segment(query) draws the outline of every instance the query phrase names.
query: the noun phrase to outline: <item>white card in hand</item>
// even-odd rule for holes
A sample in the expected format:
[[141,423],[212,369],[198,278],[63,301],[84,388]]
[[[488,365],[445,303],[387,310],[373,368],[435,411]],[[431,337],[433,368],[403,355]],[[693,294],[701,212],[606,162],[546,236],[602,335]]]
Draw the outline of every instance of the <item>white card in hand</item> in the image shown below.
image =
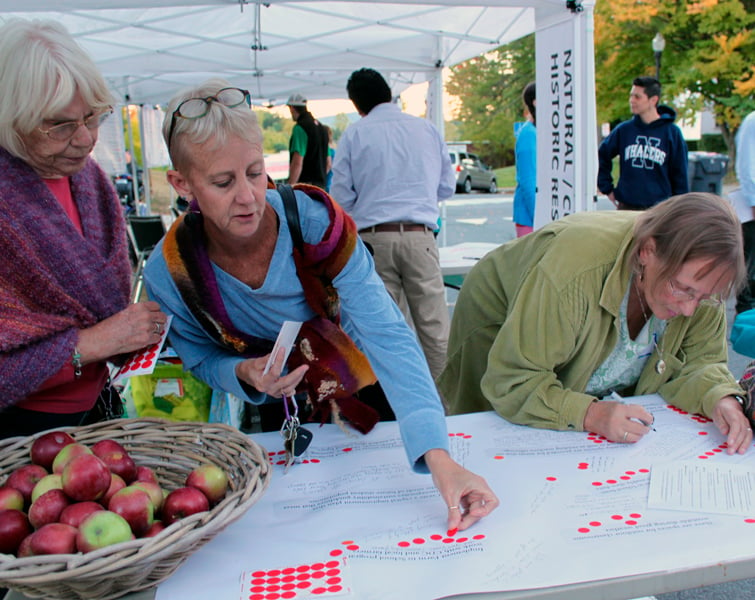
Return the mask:
[[283,364],[285,365],[301,326],[303,322],[284,321],[281,329],[263,372],[263,375],[268,373],[280,348],[285,348]]

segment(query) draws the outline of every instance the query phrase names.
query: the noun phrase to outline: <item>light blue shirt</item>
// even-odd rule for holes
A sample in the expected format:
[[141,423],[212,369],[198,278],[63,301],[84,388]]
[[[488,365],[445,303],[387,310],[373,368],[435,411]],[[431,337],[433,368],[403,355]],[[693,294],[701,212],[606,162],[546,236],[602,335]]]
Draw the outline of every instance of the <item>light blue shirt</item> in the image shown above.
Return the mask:
[[741,188],[742,193],[751,206],[755,207],[755,110],[745,118],[738,131],[737,135],[736,172]]
[[526,121],[516,134],[515,154],[516,176],[517,185],[515,190],[513,208],[513,220],[515,224],[532,227],[534,222],[536,191],[536,175],[537,163],[536,140],[536,127],[531,121]]
[[333,177],[330,193],[354,219],[359,229],[387,222],[401,221],[423,224],[435,230],[439,214],[438,202],[452,196],[455,190],[455,177],[446,145],[436,128],[427,120],[403,113],[394,103],[383,103],[376,106],[363,118],[347,127],[340,139],[333,167]]
[[[448,441],[443,408],[423,355],[412,332],[375,271],[371,256],[360,241],[351,257],[334,282],[340,297],[343,328],[366,355],[395,413],[409,460],[416,470],[426,471],[426,465],[420,459],[428,450],[436,448],[447,449]],[[214,265],[213,269],[229,316],[238,330],[273,341],[285,320],[306,321],[315,315],[304,297],[292,256],[293,246],[280,196],[276,191],[268,190],[267,201],[279,216],[278,238],[266,279],[260,288],[253,289]],[[160,304],[163,311],[174,316],[170,331],[170,342],[181,358],[185,367],[213,388],[226,391],[250,402],[264,403],[265,395],[248,396],[235,374],[235,367],[243,358],[226,350],[210,338],[185,305],[167,268],[160,243],[151,254],[145,269],[145,281],[149,296]],[[330,222],[325,206],[296,191],[304,242],[315,243],[320,241]]]

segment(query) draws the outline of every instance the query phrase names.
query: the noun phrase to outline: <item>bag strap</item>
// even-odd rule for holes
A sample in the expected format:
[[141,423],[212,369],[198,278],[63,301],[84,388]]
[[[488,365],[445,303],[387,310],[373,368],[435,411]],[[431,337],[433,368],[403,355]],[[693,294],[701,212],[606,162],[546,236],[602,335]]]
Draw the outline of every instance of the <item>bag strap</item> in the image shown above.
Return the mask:
[[298,208],[292,186],[285,184],[278,184],[277,189],[282,198],[287,222],[290,233],[295,247],[301,251],[304,244],[299,215]]

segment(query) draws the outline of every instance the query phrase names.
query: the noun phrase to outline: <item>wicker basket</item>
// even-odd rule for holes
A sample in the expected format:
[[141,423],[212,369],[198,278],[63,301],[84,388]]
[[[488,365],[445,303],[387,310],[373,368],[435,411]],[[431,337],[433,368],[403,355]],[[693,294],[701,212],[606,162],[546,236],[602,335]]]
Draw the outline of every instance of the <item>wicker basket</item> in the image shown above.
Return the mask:
[[[177,521],[152,538],[137,539],[84,554],[51,555],[21,558],[0,554],[0,587],[8,587],[32,597],[107,600],[153,586],[169,577],[189,555],[241,516],[260,498],[269,483],[269,462],[265,450],[234,428],[219,424],[169,422],[164,420],[143,418],[116,420],[100,424],[66,429],[80,442],[90,445],[101,439],[114,439],[123,445],[138,465],[150,466],[156,473],[162,486],[169,490],[183,486],[188,473],[202,463],[211,462],[224,468],[229,476],[230,488],[224,499],[209,511],[195,514]],[[29,462],[29,448],[36,435],[25,438],[13,438],[0,441],[0,482],[16,468]]]

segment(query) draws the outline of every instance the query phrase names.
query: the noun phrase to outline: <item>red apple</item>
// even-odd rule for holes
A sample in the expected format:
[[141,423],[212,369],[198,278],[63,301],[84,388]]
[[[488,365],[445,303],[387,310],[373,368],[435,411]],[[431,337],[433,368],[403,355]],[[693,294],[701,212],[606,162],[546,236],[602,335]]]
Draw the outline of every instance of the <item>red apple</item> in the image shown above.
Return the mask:
[[97,442],[91,446],[92,452],[101,459],[104,454],[108,454],[114,452],[120,452],[124,454],[128,454],[125,448],[118,442],[112,439],[104,439]]
[[191,487],[182,487],[170,492],[164,501],[162,511],[162,518],[165,523],[169,525],[177,520],[196,513],[209,510],[209,502],[206,496],[198,489]]
[[163,522],[159,520],[155,520],[150,526],[146,532],[142,536],[143,538],[152,537],[157,535],[167,527]]
[[141,489],[148,493],[153,504],[156,512],[161,510],[165,496],[163,489],[156,483],[149,481],[136,481],[130,486]]
[[10,487],[17,489],[24,496],[24,502],[28,505],[31,500],[31,494],[34,487],[40,480],[48,474],[44,468],[38,465],[24,465],[14,470],[9,476],[4,485]]
[[111,472],[111,481],[110,485],[104,495],[99,500],[103,506],[107,506],[111,497],[118,491],[126,487],[126,483],[120,476],[116,474]]
[[103,506],[97,502],[93,501],[85,501],[70,504],[64,508],[59,517],[59,522],[73,526],[78,528],[84,519],[94,512],[106,510]]
[[78,550],[85,553],[104,547],[133,539],[133,535],[127,521],[119,515],[107,510],[101,510],[93,513],[86,517],[79,527],[76,542]]
[[49,471],[52,467],[53,461],[61,449],[67,445],[75,443],[75,439],[69,434],[63,431],[50,431],[40,436],[33,441],[31,446],[30,453],[31,462],[41,466]]
[[5,509],[0,511],[0,553],[9,554],[15,554],[21,543],[32,531],[31,526],[25,513],[20,510],[14,509]]
[[185,486],[196,488],[203,492],[208,499],[211,505],[213,505],[220,501],[225,495],[228,488],[228,478],[224,470],[213,464],[205,464],[196,468],[190,472],[186,479]]
[[144,465],[138,465],[137,468],[137,472],[136,481],[150,481],[159,485],[159,482],[157,476],[151,468]]
[[5,486],[0,488],[0,510],[7,509],[23,510],[24,506],[24,499],[22,493],[18,490],[11,487]]
[[49,474],[39,480],[33,489],[31,495],[31,501],[32,503],[43,494],[53,489],[62,489],[62,479],[60,475],[56,474]]
[[50,523],[43,526],[31,534],[30,548],[33,555],[60,554],[70,554],[76,552],[76,543],[77,529],[69,525],[58,523]]
[[132,482],[136,479],[137,471],[137,466],[131,457],[123,451],[115,451],[97,455],[108,467],[111,472],[120,476],[127,484]]
[[108,510],[120,515],[128,522],[134,535],[138,537],[142,536],[148,529],[154,520],[154,506],[148,493],[141,489],[129,486],[115,493],[108,504]]
[[[74,458],[66,464],[62,473],[63,491],[72,499],[77,501],[96,500],[103,496],[109,488],[111,481],[111,473],[103,461],[92,454],[83,454]],[[64,448],[62,452],[74,445],[71,445]]]
[[37,530],[46,524],[58,522],[63,509],[70,504],[70,500],[62,490],[58,489],[51,489],[40,496],[32,503],[28,511],[28,517],[31,524]]
[[31,541],[32,535],[31,533],[22,540],[15,555],[19,558],[27,557],[34,555],[31,549],[30,543]]
[[81,443],[75,442],[75,443],[64,446],[56,456],[52,466],[53,473],[62,474],[62,472],[67,463],[74,458],[81,455],[92,455],[92,451],[88,447]]

